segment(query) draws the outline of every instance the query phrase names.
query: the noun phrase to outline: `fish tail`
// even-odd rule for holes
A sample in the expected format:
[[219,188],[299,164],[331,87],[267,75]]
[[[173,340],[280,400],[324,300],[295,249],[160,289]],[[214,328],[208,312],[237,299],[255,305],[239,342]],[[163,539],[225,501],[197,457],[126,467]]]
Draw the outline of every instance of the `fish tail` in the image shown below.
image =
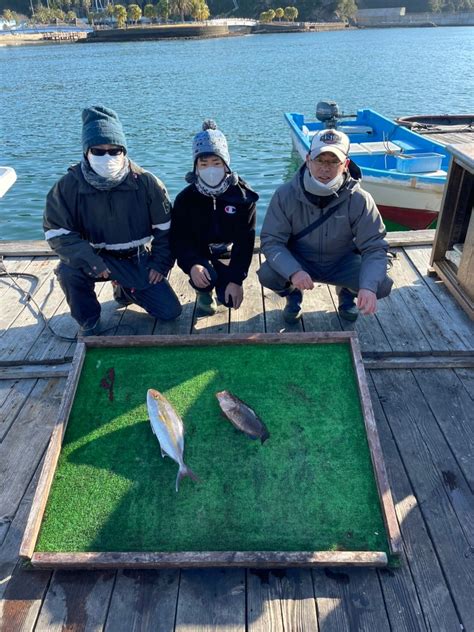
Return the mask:
[[200,480],[199,479],[195,473],[188,466],[184,465],[178,470],[178,472],[176,480],[176,492],[178,492],[179,484],[182,479],[187,476],[189,476],[194,482],[198,482]]

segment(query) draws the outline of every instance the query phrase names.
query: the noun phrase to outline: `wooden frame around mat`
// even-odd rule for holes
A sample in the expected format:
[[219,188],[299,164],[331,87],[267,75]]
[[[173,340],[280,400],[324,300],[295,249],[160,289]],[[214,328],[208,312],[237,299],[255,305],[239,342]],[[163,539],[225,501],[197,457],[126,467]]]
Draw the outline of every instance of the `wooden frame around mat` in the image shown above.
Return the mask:
[[70,553],[34,552],[61,449],[63,439],[85,358],[87,348],[190,346],[257,344],[298,344],[349,343],[357,383],[366,432],[390,553],[396,557],[401,551],[401,538],[378,435],[357,335],[353,332],[323,332],[319,333],[251,334],[194,335],[180,336],[143,336],[89,337],[78,343],[55,426],[48,447],[20,549],[20,557],[28,561],[34,568],[74,568],[97,569],[111,568],[238,567],[345,566],[387,566],[388,560],[385,552],[351,551],[304,551],[300,552],[270,551],[138,552],[74,552]]

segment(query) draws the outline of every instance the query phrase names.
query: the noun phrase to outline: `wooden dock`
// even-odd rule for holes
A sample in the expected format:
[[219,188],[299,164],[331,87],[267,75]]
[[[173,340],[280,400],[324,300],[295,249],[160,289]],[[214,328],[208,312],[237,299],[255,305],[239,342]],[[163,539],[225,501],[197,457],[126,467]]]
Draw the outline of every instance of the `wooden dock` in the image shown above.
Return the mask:
[[[374,409],[403,541],[403,563],[399,569],[302,568],[270,570],[229,569],[132,571],[23,571],[18,562],[18,551],[42,460],[59,407],[75,344],[54,337],[37,317],[34,305],[13,288],[8,277],[0,276],[0,598],[0,631],[100,630],[115,632],[138,630],[197,632],[216,630],[228,632],[308,631],[333,632],[443,632],[474,631],[474,325],[438,279],[427,275],[433,230],[418,234],[390,235],[395,258],[390,274],[395,283],[391,296],[380,302],[376,317],[360,317],[354,326],[338,319],[334,288],[324,285],[305,295],[303,320],[296,326],[286,326],[281,316],[282,300],[261,288],[255,273],[261,256],[255,252],[241,309],[232,313],[221,306],[214,317],[195,319],[194,295],[185,276],[175,267],[169,277],[183,304],[183,315],[174,323],[159,323],[136,307],[118,308],[114,302],[110,282],[98,286],[106,335],[214,334],[264,332],[357,330],[362,350]],[[16,279],[23,289],[31,293],[57,332],[72,337],[76,330],[53,272],[57,261],[43,242],[0,242],[7,271],[34,275]]]

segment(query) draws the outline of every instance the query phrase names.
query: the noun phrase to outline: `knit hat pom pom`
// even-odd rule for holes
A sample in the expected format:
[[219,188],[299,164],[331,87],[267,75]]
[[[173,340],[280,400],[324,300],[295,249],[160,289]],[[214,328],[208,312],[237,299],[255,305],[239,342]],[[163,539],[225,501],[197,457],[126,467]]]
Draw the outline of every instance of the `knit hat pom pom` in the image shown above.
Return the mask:
[[209,129],[217,130],[217,125],[215,121],[211,119],[207,119],[203,122],[202,126],[202,130],[205,131]]

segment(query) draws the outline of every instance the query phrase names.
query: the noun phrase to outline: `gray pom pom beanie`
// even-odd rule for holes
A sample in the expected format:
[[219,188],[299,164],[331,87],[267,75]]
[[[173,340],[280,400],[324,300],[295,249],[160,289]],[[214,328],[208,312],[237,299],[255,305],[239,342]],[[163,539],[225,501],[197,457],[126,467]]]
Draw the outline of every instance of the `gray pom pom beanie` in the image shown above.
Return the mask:
[[121,123],[116,112],[103,106],[93,106],[83,110],[82,115],[83,126],[82,131],[82,141],[84,154],[86,154],[89,148],[96,145],[111,144],[121,146],[127,151],[126,140]]
[[226,138],[222,132],[218,130],[215,122],[209,118],[203,122],[202,129],[193,139],[193,150],[194,168],[196,165],[196,161],[198,157],[211,154],[215,155],[221,158],[230,169],[230,156]]

